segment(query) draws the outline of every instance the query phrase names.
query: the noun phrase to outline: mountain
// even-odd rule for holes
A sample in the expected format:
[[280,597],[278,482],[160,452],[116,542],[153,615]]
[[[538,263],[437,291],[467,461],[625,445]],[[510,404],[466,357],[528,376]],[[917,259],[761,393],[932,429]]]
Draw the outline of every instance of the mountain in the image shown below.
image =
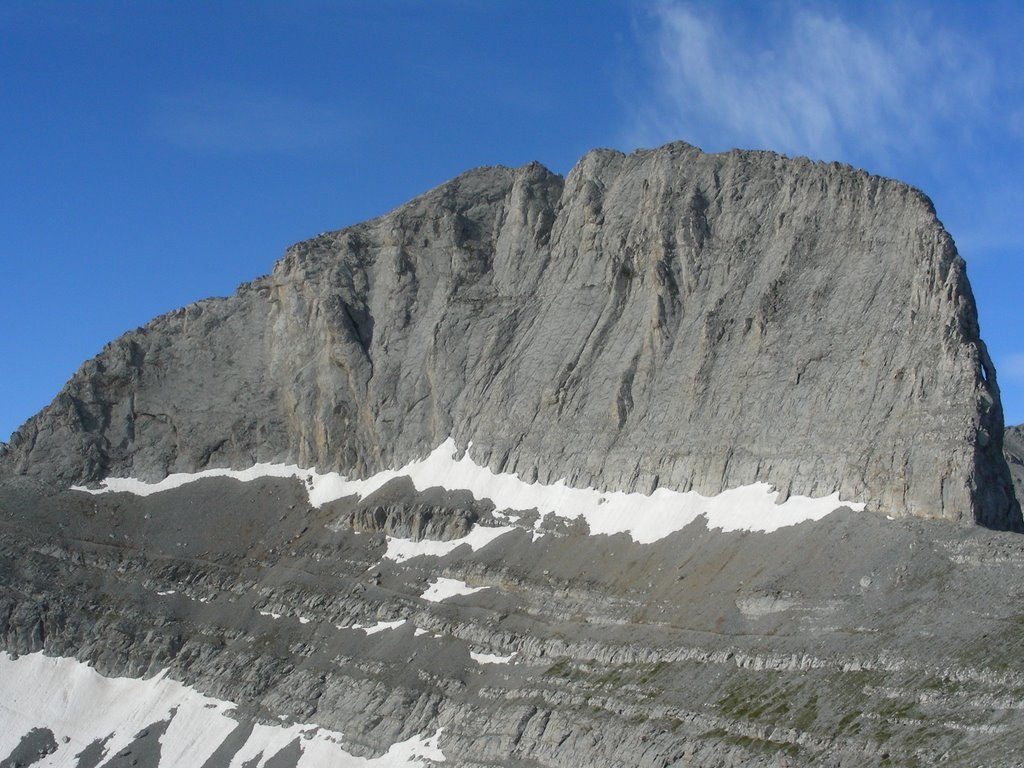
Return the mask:
[[16,431],[0,460],[0,765],[389,766],[442,762],[457,766],[1010,765],[1024,750],[1022,618],[1014,598],[1024,595],[1024,539],[1015,486],[1024,453],[1021,432],[1004,428],[996,374],[982,341],[964,264],[926,197],[904,184],[838,165],[743,150],[711,155],[679,142],[652,151],[587,153],[564,179],[537,164],[472,170],[379,218],[294,245],[268,275],[244,285],[231,297],[198,302],[122,336],[82,366],[49,406]]
[[473,170],[381,218],[292,246],[270,275],[245,285],[232,297],[188,306],[123,336],[82,367],[49,407],[13,435],[10,458],[15,471],[65,485],[124,475],[153,481],[169,473],[279,461],[362,476],[406,463],[452,437],[494,469],[584,486],[648,492],[659,487],[710,494],[763,479],[787,494],[840,495],[876,510],[1012,527],[1021,524],[1001,450],[1002,418],[995,373],[979,335],[976,310],[962,261],[926,198],[908,186],[843,167],[746,151],[709,156],[684,143],[629,155],[599,150],[586,155],[564,180],[538,165]]

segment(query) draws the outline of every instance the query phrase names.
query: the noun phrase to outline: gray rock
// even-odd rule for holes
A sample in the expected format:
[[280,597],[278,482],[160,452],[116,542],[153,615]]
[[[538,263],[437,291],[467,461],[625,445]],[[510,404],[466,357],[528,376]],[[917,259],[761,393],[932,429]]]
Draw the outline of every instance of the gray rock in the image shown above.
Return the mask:
[[1017,425],[1006,428],[1004,435],[1004,453],[1014,485],[1017,499],[1024,498],[1024,425]]
[[[529,530],[512,531],[480,550],[382,563],[379,539],[335,524],[354,508],[346,501],[332,512],[289,509],[304,492],[296,480],[269,479],[245,484],[214,478],[146,498],[47,491],[21,476],[0,483],[0,650],[78,657],[106,675],[148,677],[158,672],[239,706],[231,715],[239,723],[207,760],[207,766],[228,766],[256,723],[309,723],[344,732],[347,752],[378,757],[397,741],[443,729],[440,747],[453,768],[575,768],[580,765],[639,766],[1017,766],[1024,751],[1024,619],[1017,600],[1024,595],[1024,536],[913,518],[895,520],[845,511],[769,534],[711,531],[700,521],[651,546],[574,529],[534,541]],[[81,765],[158,764],[164,714],[127,745],[106,751],[102,731],[82,753]],[[426,583],[441,577],[460,579],[484,590],[435,604],[420,598]],[[346,627],[400,619],[402,627],[372,635]],[[292,766],[302,745],[291,743],[264,759]],[[516,656],[507,664],[477,664],[473,652]],[[38,754],[38,733],[22,742],[18,755]],[[47,722],[60,747],[65,722]],[[380,573],[380,585],[365,585],[370,573]]]
[[57,749],[57,745],[51,730],[44,728],[34,728],[23,736],[11,754],[0,761],[0,768],[25,768],[41,761]]
[[926,197],[907,185],[842,166],[741,150],[713,156],[680,142],[626,156],[606,149],[589,152],[564,179],[535,164],[472,170],[380,218],[294,245],[268,276],[242,286],[233,297],[198,302],[124,335],[83,366],[50,405],[15,433],[3,464],[12,471],[64,485],[120,474],[154,480],[170,472],[275,460],[362,475],[403,463],[453,436],[494,468],[548,481],[647,491],[659,486],[712,493],[757,480],[772,482],[785,494],[841,494],[885,512],[1017,528],[1022,523],[1002,449],[1003,422],[995,371],[982,341],[964,264]]
[[466,536],[482,516],[493,510],[493,503],[486,501],[476,501],[469,492],[450,493],[436,487],[420,494],[408,478],[400,478],[390,482],[374,493],[356,503],[348,519],[354,531],[380,533],[418,541],[423,539],[448,540]]

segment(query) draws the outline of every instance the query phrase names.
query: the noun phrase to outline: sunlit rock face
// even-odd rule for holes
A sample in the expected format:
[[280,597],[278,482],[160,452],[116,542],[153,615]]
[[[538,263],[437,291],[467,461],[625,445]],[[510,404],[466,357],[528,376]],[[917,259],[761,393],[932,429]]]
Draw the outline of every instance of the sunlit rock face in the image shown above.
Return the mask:
[[517,472],[524,480],[645,493],[659,487],[711,494],[761,481],[788,493],[859,500],[875,511],[1014,526],[1020,521],[1002,451],[1002,416],[995,374],[982,343],[964,264],[926,197],[906,185],[840,166],[749,151],[709,155],[683,143],[627,155],[602,149],[587,154],[564,179],[537,165],[475,169],[374,220],[294,245],[268,276],[242,286],[234,296],[187,306],[117,340],[80,370],[49,407],[17,432],[4,464],[12,470],[66,485],[120,475],[155,481],[169,473],[276,461],[361,477],[420,458],[450,437],[497,472]]
[[1004,442],[1004,454],[1011,474],[1018,501],[1024,494],[1024,425],[1017,425],[1006,428]]
[[264,278],[155,320],[110,344],[0,450],[0,765],[124,768],[362,768],[428,765],[494,768],[1011,765],[1024,750],[1024,540],[1020,518],[1012,487],[1024,462],[1020,430],[1003,431],[998,386],[979,333],[964,265],[925,197],[905,185],[839,166],[746,151],[715,155],[677,144],[633,154],[592,151],[563,179],[538,165],[473,170],[378,219],[298,244]]

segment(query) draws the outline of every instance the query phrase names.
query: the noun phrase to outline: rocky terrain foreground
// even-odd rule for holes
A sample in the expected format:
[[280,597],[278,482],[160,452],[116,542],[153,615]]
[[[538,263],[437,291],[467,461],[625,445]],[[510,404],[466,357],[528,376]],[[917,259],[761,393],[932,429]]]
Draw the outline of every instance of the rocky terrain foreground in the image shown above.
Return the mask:
[[1024,539],[1017,495],[1024,480],[1024,430],[1004,427],[996,373],[984,348],[964,264],[925,196],[902,184],[841,166],[748,151],[713,155],[675,143],[651,152],[590,152],[564,179],[537,165],[473,170],[378,219],[293,246],[267,277],[160,318],[106,346],[0,452],[0,766],[195,766],[199,768],[450,765],[512,768],[600,766],[1024,766]]
[[[433,530],[454,532],[468,518],[480,526],[502,523],[468,498],[439,493],[424,501],[399,483],[359,502],[347,500],[313,510],[299,481],[209,479],[148,497],[52,492],[18,477],[3,486],[1,628],[8,653],[77,657],[104,675],[146,677],[162,672],[220,700],[238,703],[239,732],[258,722],[311,723],[343,734],[346,752],[373,757],[399,742],[441,731],[440,749],[452,765],[524,766],[813,765],[1016,765],[1024,753],[1024,612],[1024,536],[933,522],[846,511],[770,533],[709,531],[701,520],[653,544],[633,544],[627,534],[592,536],[581,526],[562,525],[534,541],[532,530],[518,526],[474,552],[465,544],[444,556],[384,561],[387,531],[405,533],[426,515]],[[148,727],[153,741],[170,712],[157,710],[126,737],[125,754],[77,765],[158,765],[159,749],[134,736]],[[31,717],[31,706],[14,718],[4,700],[1,719],[17,723],[5,747],[39,727],[50,729],[60,756],[61,722]],[[442,579],[480,590],[435,601],[423,597]],[[294,765],[303,740],[292,734],[272,766]],[[229,766],[240,738],[213,760],[180,764]],[[70,756],[108,737],[100,728]]]

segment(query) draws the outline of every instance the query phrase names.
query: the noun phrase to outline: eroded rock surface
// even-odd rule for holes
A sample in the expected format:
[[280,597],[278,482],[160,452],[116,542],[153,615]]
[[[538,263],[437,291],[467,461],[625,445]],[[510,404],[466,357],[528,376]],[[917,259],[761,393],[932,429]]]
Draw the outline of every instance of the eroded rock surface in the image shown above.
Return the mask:
[[1024,425],[1007,427],[1004,437],[1004,453],[1013,482],[1017,499],[1024,498]]
[[170,472],[273,461],[361,475],[402,464],[453,437],[485,457],[493,469],[611,489],[647,491],[658,486],[710,493],[764,479],[787,493],[826,495],[836,490],[879,511],[1015,527],[1021,522],[1002,452],[1002,416],[995,373],[979,335],[975,306],[962,262],[927,198],[908,186],[841,166],[751,151],[709,155],[683,143],[627,155],[605,150],[588,153],[564,179],[537,165],[475,169],[380,218],[292,246],[270,275],[243,286],[234,296],[187,306],[122,337],[84,365],[49,407],[15,433],[4,464],[12,470],[64,485],[125,475],[154,480]]
[[[344,734],[345,753],[381,757],[396,743],[437,733],[446,766],[554,767],[607,766],[1012,766],[1024,749],[1024,636],[1019,601],[1024,594],[1024,538],[1017,534],[845,511],[770,533],[708,531],[701,519],[655,544],[636,544],[626,535],[594,536],[583,527],[551,531],[535,540],[531,528],[517,527],[483,547],[396,562],[385,560],[385,533],[357,532],[344,523],[359,503],[353,498],[320,510],[309,508],[299,480],[209,480],[146,497],[44,491],[23,477],[0,486],[0,649],[19,654],[37,652],[85,660],[103,674],[139,678],[163,672],[207,695],[238,704],[236,732],[226,728],[214,764],[229,766],[256,724],[307,723]],[[23,753],[64,746],[66,722],[40,722],[11,737]],[[99,731],[86,757],[57,765],[118,764],[123,759]],[[138,737],[126,757],[157,765],[153,738]],[[308,742],[280,741],[280,765],[295,765]],[[440,580],[467,585],[452,597],[430,600],[428,589]]]
[[[123,336],[82,367],[49,406],[0,447],[0,651],[8,672],[34,652],[88,663],[101,675],[123,676],[160,706],[77,731],[60,695],[55,708],[37,707],[30,676],[21,678],[17,713],[9,708],[13,675],[0,676],[0,700],[2,764],[167,766],[187,747],[203,767],[313,768],[363,757],[382,767],[432,762],[458,768],[829,766],[1012,766],[1024,752],[1024,536],[949,520],[1017,530],[1024,435],[1004,428],[996,376],[981,339],[965,268],[926,197],[902,184],[842,167],[746,151],[712,155],[675,143],[651,152],[590,152],[564,179],[537,165],[473,170],[380,218],[295,245],[271,272],[227,298],[199,302]],[[685,513],[672,490],[715,493],[757,481],[771,482],[785,495],[842,495],[826,509],[793,497],[780,525],[720,515]],[[92,493],[67,486],[121,476],[155,481],[175,473],[259,462],[318,468],[250,479],[207,477],[162,491]],[[447,453],[422,471],[388,472],[366,494],[325,471],[357,476],[396,469],[442,445]],[[463,461],[470,453],[494,471],[520,473],[514,484]],[[579,490],[586,485],[609,491],[663,491],[649,498]],[[69,662],[67,678],[107,687]],[[766,490],[757,515],[783,514]],[[192,704],[161,698],[160,679]],[[534,480],[546,484],[542,497],[522,490]],[[336,480],[343,493],[315,496]]]

